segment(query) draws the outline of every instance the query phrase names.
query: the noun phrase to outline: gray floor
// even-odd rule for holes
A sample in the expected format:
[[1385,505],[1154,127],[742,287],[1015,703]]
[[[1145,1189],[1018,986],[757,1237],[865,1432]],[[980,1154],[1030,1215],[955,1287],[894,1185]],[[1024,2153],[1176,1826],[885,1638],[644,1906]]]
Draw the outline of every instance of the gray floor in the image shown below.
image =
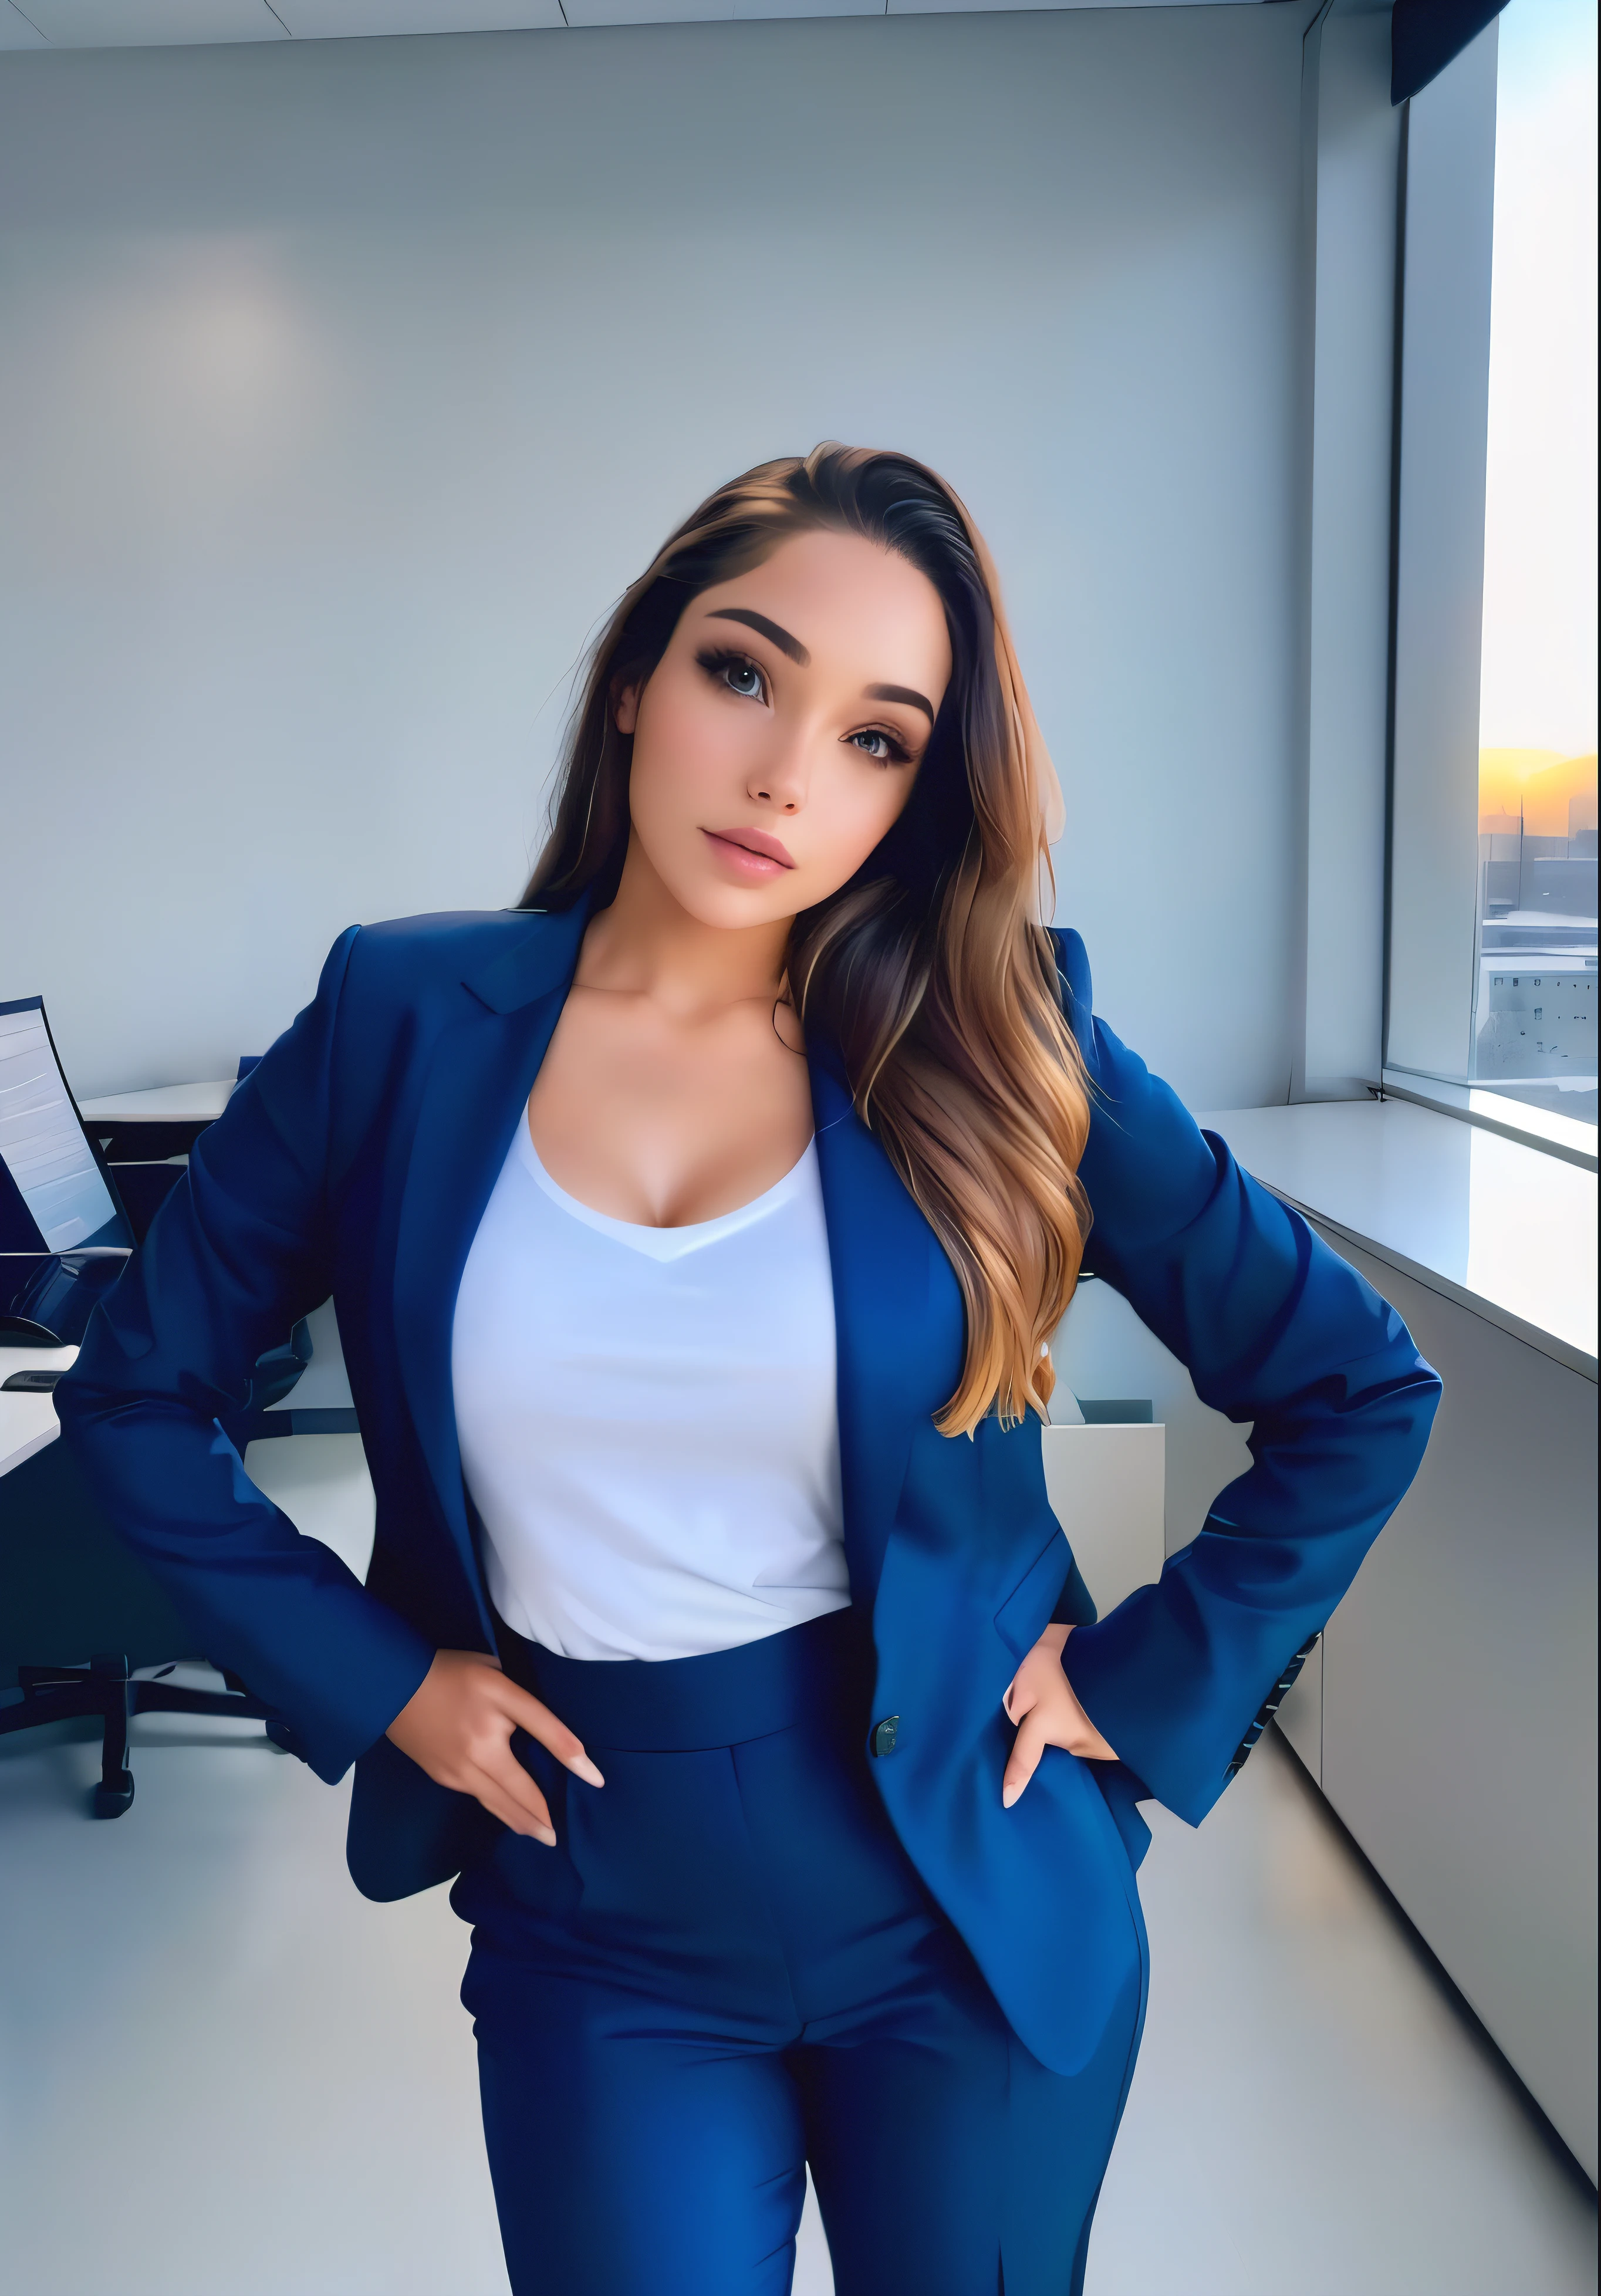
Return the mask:
[[[162,2296],[188,2284],[255,2296],[505,2296],[476,2111],[471,2033],[455,1999],[466,1940],[440,1892],[384,1908],[360,1900],[342,1873],[345,1790],[329,1791],[247,1728],[152,1718],[136,1729],[137,1801],[125,1819],[100,1825],[82,1816],[94,1750],[65,1730],[0,1742],[0,2284],[38,2296]],[[1268,1739],[1198,1835],[1156,1812],[1156,1839],[1142,1874],[1154,1963],[1147,2038],[1091,2250],[1093,2296],[1587,2296],[1597,2282],[1594,2199],[1546,2152],[1493,2064],[1433,1988],[1285,1749]],[[308,1528],[358,1548],[364,1519],[360,1469],[333,1438],[273,1446],[272,1479]],[[796,2296],[827,2296],[827,2256],[809,2210]]]

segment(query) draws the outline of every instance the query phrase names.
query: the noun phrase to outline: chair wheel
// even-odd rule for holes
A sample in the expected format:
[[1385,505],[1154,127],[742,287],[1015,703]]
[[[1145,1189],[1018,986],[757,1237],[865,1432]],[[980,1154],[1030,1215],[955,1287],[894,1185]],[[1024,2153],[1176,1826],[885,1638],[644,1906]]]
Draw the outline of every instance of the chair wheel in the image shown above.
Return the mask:
[[111,1819],[119,1816],[127,1811],[135,1798],[135,1782],[131,1772],[124,1768],[116,1784],[109,1785],[103,1781],[94,1788],[92,1806],[94,1816],[98,1819]]

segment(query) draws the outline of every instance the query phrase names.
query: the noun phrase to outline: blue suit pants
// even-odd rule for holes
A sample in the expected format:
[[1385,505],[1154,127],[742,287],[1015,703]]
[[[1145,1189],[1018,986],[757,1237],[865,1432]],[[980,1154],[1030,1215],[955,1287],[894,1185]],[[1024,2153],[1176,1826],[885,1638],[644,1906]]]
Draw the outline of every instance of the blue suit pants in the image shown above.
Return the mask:
[[927,1893],[891,1829],[867,1772],[864,1673],[850,1612],[728,1652],[661,1663],[582,1664],[505,1638],[506,1666],[578,1732],[607,1779],[603,1790],[574,1780],[534,1743],[519,1748],[551,1804],[557,1849],[510,1834],[456,1883],[452,1903],[475,1927],[462,1998],[475,2018],[486,2139],[514,2296],[784,2296],[810,2162],[841,2296],[1062,2296],[1081,2289],[1089,2223],[1138,2044],[1138,1970],[1089,2063],[1072,2079],[1047,2072],[1012,2035],[963,1942]]

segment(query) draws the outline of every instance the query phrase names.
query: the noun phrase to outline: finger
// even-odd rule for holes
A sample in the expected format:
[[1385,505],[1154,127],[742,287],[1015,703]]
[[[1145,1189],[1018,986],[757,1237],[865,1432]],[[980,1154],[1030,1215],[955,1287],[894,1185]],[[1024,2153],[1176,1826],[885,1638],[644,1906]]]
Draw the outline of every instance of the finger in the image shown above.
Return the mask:
[[538,1782],[508,1740],[498,1743],[474,1747],[470,1766],[479,1775],[493,1780],[498,1790],[513,1800],[538,1822],[548,1826],[552,1824],[547,1802]]
[[1015,1726],[1038,1702],[1038,1693],[1030,1689],[1021,1671],[1009,1685],[1002,1702],[1003,1710]]
[[1071,1719],[1057,1742],[1075,1755],[1084,1759],[1117,1760],[1115,1752],[1088,1715],[1072,1687],[1063,1677]]
[[518,1685],[503,1678],[499,1702],[519,1726],[541,1744],[569,1770],[588,1784],[603,1787],[604,1778],[588,1756],[580,1739],[542,1702]]
[[464,1751],[459,1777],[451,1782],[477,1795],[485,1778],[492,1782],[498,1792],[515,1802],[539,1824],[550,1826],[549,1808],[538,1783],[513,1749],[511,1734],[479,1732]]
[[556,1847],[556,1836],[553,1828],[529,1816],[519,1806],[486,1779],[480,1782],[480,1789],[473,1796],[484,1808],[518,1835],[537,1840],[548,1849]]
[[1008,1808],[1015,1803],[1031,1779],[1039,1761],[1046,1741],[1044,1723],[1030,1713],[1021,1725],[1003,1778],[1003,1807]]
[[1114,1762],[1119,1759],[1115,1751],[1085,1715],[1065,1734],[1063,1741],[1066,1750],[1083,1759]]
[[469,1789],[476,1799],[518,1833],[532,1834],[552,1847],[557,1840],[545,1796],[508,1751],[504,1764],[497,1760],[482,1760],[474,1766],[469,1779]]

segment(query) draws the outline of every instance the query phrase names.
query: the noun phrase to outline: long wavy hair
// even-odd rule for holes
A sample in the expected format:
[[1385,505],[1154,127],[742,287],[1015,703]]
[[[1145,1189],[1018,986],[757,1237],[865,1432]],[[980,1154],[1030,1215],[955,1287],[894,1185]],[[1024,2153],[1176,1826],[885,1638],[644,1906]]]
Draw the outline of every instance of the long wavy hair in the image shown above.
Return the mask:
[[874,1133],[948,1254],[965,1300],[965,1350],[959,1384],[934,1422],[944,1434],[970,1433],[989,1412],[1013,1424],[1031,1406],[1044,1417],[1053,1382],[1047,1342],[1077,1283],[1089,1211],[1076,1172],[1090,1120],[1082,1062],[1058,1002],[1054,951],[1037,918],[1042,885],[1051,883],[1048,844],[1057,787],[1016,663],[990,559],[958,496],[932,470],[903,455],[823,444],[805,457],[770,461],[719,488],[680,525],[620,601],[590,652],[553,799],[551,828],[521,906],[563,908],[587,889],[598,906],[614,897],[628,840],[631,741],[615,724],[619,696],[651,676],[690,600],[765,561],[786,537],[821,528],[861,536],[898,553],[929,579],[945,607],[954,668],[911,798],[896,825],[844,887],[794,920],[787,955],[788,990],[805,1032],[821,1031],[841,1053],[859,1117]]

